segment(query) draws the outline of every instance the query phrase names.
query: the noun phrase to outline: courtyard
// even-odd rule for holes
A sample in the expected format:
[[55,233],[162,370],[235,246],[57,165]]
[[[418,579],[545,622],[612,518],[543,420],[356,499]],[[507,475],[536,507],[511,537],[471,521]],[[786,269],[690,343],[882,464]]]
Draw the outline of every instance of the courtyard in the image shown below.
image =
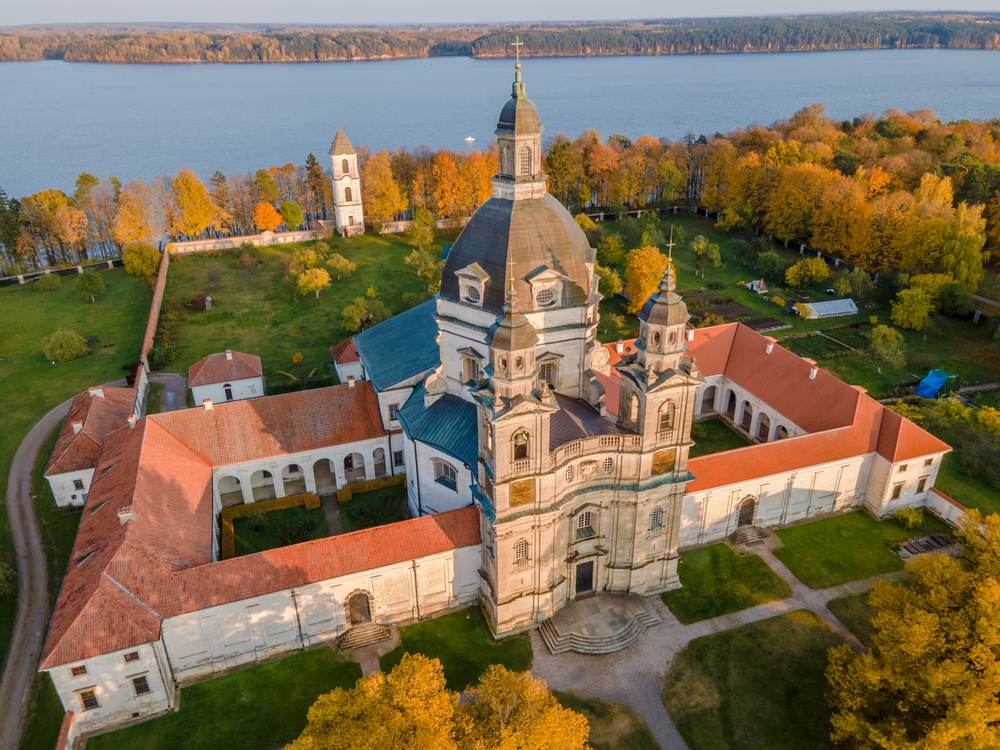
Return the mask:
[[688,456],[694,457],[731,450],[753,444],[720,418],[716,417],[695,422],[692,426],[691,436],[695,443]]

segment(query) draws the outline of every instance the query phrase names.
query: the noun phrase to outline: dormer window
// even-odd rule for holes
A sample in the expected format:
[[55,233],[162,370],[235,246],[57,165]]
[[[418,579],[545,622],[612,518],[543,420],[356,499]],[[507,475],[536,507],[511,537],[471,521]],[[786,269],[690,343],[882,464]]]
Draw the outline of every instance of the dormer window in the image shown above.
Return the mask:
[[466,301],[476,304],[481,303],[481,292],[476,286],[468,285],[465,290],[465,297]]
[[554,304],[556,299],[555,292],[550,289],[541,289],[536,296],[536,301],[540,307],[548,307]]
[[536,309],[546,309],[557,305],[562,297],[564,284],[566,280],[565,275],[551,268],[544,267],[532,274],[527,278],[535,304]]
[[477,306],[482,306],[483,299],[485,292],[485,287],[490,277],[478,263],[473,262],[467,266],[454,272],[459,282],[459,298],[465,303]]

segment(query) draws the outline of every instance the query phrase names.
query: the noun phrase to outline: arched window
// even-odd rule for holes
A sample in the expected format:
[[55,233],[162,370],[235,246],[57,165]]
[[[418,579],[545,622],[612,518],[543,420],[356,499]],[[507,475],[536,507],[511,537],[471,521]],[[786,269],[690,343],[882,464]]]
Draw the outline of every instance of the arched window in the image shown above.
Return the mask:
[[433,459],[434,475],[435,481],[453,491],[457,490],[457,471],[453,465],[445,461],[438,459]]
[[565,480],[567,482],[573,482],[575,475],[575,468],[571,465],[566,467],[564,474]]
[[658,431],[661,433],[668,433],[672,431],[674,427],[676,409],[676,405],[672,402],[666,402],[661,408],[658,424]]
[[521,147],[519,154],[519,174],[524,175],[528,175],[532,173],[532,148],[526,145]]
[[576,540],[583,539],[596,535],[594,527],[592,513],[588,511],[581,511],[576,518]]
[[520,539],[515,542],[513,549],[514,551],[514,565],[520,567],[527,565],[530,561],[529,554],[529,545],[526,539]]
[[352,197],[352,190],[348,185],[345,189],[345,202],[352,202],[353,198]]
[[664,526],[664,511],[662,507],[657,507],[650,512],[649,521],[649,530],[652,532],[657,532],[662,530]]
[[341,163],[341,169],[343,174],[347,174],[350,172],[349,163],[348,159],[344,158]]
[[513,174],[513,168],[512,149],[509,144],[505,144],[501,151],[501,172],[509,174]]
[[661,335],[659,331],[653,333],[652,339],[652,343],[654,347],[659,347],[661,339]]
[[638,421],[639,409],[639,400],[636,394],[632,393],[629,399],[628,418],[628,422],[633,425],[636,425]]
[[602,462],[602,470],[604,474],[611,474],[614,469],[614,459],[610,457],[606,457]]
[[514,460],[520,460],[529,458],[529,436],[526,431],[522,430],[513,435],[513,448]]

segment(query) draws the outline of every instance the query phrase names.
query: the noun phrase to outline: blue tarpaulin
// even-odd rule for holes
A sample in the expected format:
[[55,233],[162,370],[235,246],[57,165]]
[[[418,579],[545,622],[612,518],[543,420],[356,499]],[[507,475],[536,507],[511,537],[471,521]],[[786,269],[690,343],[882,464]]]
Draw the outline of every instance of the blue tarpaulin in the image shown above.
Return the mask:
[[947,382],[951,376],[944,369],[936,369],[931,371],[920,381],[915,390],[917,395],[924,398],[932,399],[937,397],[942,388]]

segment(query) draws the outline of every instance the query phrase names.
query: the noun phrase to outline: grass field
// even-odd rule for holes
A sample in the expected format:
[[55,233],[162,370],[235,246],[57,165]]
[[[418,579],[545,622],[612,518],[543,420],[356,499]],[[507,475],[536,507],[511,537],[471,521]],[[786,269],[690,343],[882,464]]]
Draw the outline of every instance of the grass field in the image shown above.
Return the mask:
[[663,601],[680,621],[686,624],[754,606],[765,602],[790,596],[792,592],[787,584],[771,571],[767,564],[756,555],[738,555],[726,544],[720,543],[682,553],[678,570],[683,587],[662,594]]
[[261,515],[234,519],[235,556],[239,556],[329,536],[329,531],[323,508],[308,509],[302,506],[269,512]]
[[[145,281],[129,277],[118,269],[100,272],[108,285],[106,291],[96,303],[88,304],[78,298],[71,278],[65,279],[60,289],[54,292],[42,292],[35,284],[0,289],[0,319],[6,322],[0,341],[0,389],[12,397],[5,399],[0,422],[0,498],[4,498],[10,463],[19,444],[32,425],[51,408],[90,385],[117,379],[124,375],[123,366],[136,361],[149,302],[149,289]],[[61,328],[74,329],[84,336],[98,336],[100,341],[91,353],[79,360],[52,366],[41,354],[39,340]],[[13,621],[16,594],[0,595],[0,664],[5,658]],[[13,553],[5,506],[0,503],[0,555],[9,560]],[[61,575],[63,563],[50,560],[50,568]],[[36,505],[41,515],[47,512],[41,499]],[[43,528],[43,535],[62,533],[53,529],[49,532]],[[47,549],[52,544],[46,535]]]
[[824,697],[826,686],[824,675],[828,649],[841,641],[834,632],[811,612],[798,611],[697,639],[688,644],[675,658],[665,681],[663,700],[670,715],[691,750],[817,750],[828,747],[829,718]]
[[472,607],[433,619],[407,626],[400,631],[400,645],[381,658],[381,669],[387,672],[399,662],[405,653],[420,653],[440,660],[443,666],[448,689],[460,691],[477,682],[483,671],[492,664],[499,663],[514,671],[524,671],[530,669],[532,661],[532,650],[529,636],[525,634],[512,635],[499,641],[492,639],[478,607]]
[[980,480],[970,476],[964,472],[958,464],[953,455],[949,454],[945,456],[935,484],[942,491],[967,507],[979,509],[983,514],[1000,513],[1000,492]]
[[338,510],[343,531],[348,532],[381,525],[407,519],[409,515],[406,500],[406,487],[402,483],[353,495],[351,500],[338,503]]
[[832,600],[827,603],[827,608],[865,645],[869,647],[873,630],[871,621],[872,610],[868,604],[868,597],[871,591],[866,591]]
[[891,543],[927,534],[948,528],[943,522],[926,513],[924,523],[915,529],[908,529],[894,519],[877,521],[865,512],[859,510],[780,529],[775,532],[784,545],[774,553],[803,583],[812,588],[822,588],[903,569],[903,561],[889,548]]
[[644,721],[629,708],[620,704],[585,698],[574,693],[562,691],[554,691],[558,700],[563,706],[584,714],[588,719],[590,726],[589,746],[595,750],[617,750],[622,747],[631,750],[658,750],[659,746],[650,732]]
[[330,646],[297,652],[278,660],[251,667],[184,688],[181,693],[178,711],[125,729],[91,739],[87,746],[93,750],[175,750],[182,748],[205,750],[268,750],[282,746],[297,737],[306,724],[306,712],[317,697],[337,687],[350,688],[362,674],[359,664],[340,657]]
[[713,418],[694,423],[692,430],[692,439],[696,442],[690,451],[690,457],[695,457],[742,447],[752,444],[720,420]]

